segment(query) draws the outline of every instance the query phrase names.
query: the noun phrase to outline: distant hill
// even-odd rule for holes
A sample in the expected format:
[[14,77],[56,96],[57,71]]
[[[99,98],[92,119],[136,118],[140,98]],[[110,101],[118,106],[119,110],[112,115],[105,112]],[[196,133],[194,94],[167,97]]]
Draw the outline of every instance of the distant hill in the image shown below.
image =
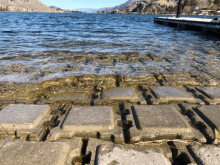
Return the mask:
[[61,10],[63,9],[58,10],[54,8],[51,8],[47,6],[38,0],[0,0],[0,11],[13,11],[30,12],[66,12],[66,10]]
[[75,8],[77,9],[73,9],[73,11],[79,11],[89,13],[96,13],[94,12],[98,11],[98,9],[88,8]]
[[116,6],[112,8],[107,8],[107,10],[120,10],[128,7],[134,4],[134,3],[144,1],[142,0],[129,0],[124,3],[118,6]]
[[[112,8],[106,8],[105,10],[99,11],[96,13],[101,13],[122,14],[172,14],[176,13],[177,9],[177,2],[180,0],[128,0],[128,1],[118,6],[116,6]],[[197,14],[201,13],[201,10],[207,10],[207,9],[212,11],[212,14],[215,14],[217,10],[220,10],[220,0],[183,0],[182,4],[182,8],[183,14]]]

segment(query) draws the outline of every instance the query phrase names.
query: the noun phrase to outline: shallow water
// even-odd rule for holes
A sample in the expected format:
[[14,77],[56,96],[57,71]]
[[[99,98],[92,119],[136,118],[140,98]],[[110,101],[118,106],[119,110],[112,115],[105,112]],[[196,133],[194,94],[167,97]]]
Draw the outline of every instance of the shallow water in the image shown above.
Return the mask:
[[38,13],[18,13],[2,12],[0,15],[0,82],[17,82],[26,83],[41,82],[45,80],[50,80],[54,78],[62,78],[70,76],[79,76],[91,74],[100,75],[127,75],[145,73],[153,74],[180,73],[185,73],[199,75],[204,73],[211,75],[216,78],[220,79],[220,46],[218,43],[219,39],[215,36],[208,36],[204,35],[199,32],[189,31],[181,31],[174,28],[152,23],[154,15],[119,15],[79,14]]

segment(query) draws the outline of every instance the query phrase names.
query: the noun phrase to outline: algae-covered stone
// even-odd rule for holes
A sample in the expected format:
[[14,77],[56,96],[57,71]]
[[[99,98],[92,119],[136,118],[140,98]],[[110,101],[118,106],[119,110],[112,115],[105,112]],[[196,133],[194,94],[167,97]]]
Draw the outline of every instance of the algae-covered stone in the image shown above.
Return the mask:
[[50,107],[47,105],[27,105],[15,104],[11,104],[0,111],[0,125],[1,123],[0,131],[0,135],[5,135],[9,134],[18,136],[30,135],[28,136],[32,137],[31,135],[32,133],[34,137],[41,139],[45,132],[45,130],[43,126],[43,122],[50,119],[51,116],[49,115]]
[[[30,142],[19,140],[4,141],[4,143],[0,149],[0,157],[1,159],[0,164],[3,165],[10,165],[14,164],[19,165],[70,165],[74,162],[80,160],[81,154],[82,142],[81,138],[76,140],[71,140],[64,142]],[[1,145],[1,140],[0,143]]]
[[77,106],[75,107],[74,107],[67,113],[60,118],[61,122],[60,122],[59,126],[51,130],[48,139],[50,141],[63,138],[82,137],[96,137],[107,140],[111,140],[112,137],[114,137],[115,141],[122,142],[123,140],[123,135],[122,128],[117,125],[121,121],[120,116],[121,115],[116,114],[116,108],[108,106],[91,106],[89,107]]
[[134,126],[130,128],[130,141],[133,142],[148,141],[160,139],[177,139],[182,138],[180,139],[188,140],[197,139],[198,141],[205,142],[206,140],[202,134],[197,130],[191,127],[189,123],[189,121],[185,116],[181,115],[177,106],[169,105],[154,105],[144,106],[140,105],[132,106],[126,105],[124,109],[128,109],[131,113],[127,116],[127,120],[132,121]]

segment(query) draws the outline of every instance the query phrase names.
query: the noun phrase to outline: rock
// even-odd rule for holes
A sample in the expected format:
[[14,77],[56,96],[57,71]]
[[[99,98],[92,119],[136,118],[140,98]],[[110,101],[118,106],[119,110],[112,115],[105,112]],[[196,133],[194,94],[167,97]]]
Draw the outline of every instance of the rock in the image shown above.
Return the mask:
[[0,11],[6,11],[7,9],[7,7],[3,5],[0,4]]
[[7,6],[6,10],[9,11],[16,11],[16,10],[15,6]]

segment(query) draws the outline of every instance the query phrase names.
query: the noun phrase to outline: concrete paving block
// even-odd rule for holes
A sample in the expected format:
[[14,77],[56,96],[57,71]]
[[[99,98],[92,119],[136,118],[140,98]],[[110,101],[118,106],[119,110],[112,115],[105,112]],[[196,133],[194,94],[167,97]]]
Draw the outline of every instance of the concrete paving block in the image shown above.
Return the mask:
[[141,102],[143,97],[142,98],[139,94],[138,96],[138,92],[134,92],[136,91],[132,88],[130,87],[119,87],[115,88],[111,88],[107,89],[103,92],[103,96],[101,97],[105,100],[120,101],[126,101],[137,102]]
[[136,142],[145,141],[149,141],[161,139],[176,139],[191,140],[195,140],[201,142],[206,142],[206,140],[204,136],[197,130],[192,127],[189,123],[189,119],[185,116],[180,114],[178,106],[174,105],[146,105],[148,106],[140,105],[131,106],[129,104],[125,105],[125,110],[129,110],[129,115],[127,115],[127,120],[132,122],[134,126],[130,128],[130,140],[132,143]]
[[88,140],[88,144],[86,150],[86,156],[90,155],[90,160],[91,158],[89,165],[95,165],[96,155],[97,151],[97,147],[101,145],[112,145],[113,143],[109,141],[104,141],[99,139],[91,138]]
[[199,129],[208,140],[209,138],[209,141],[213,141],[215,137],[212,129],[203,119],[202,117],[197,114],[194,110],[199,106],[195,104],[182,103],[181,106],[181,108],[182,114],[188,116],[188,117],[191,121],[191,123],[194,127]]
[[29,140],[34,140],[38,141],[39,140],[45,135],[46,131],[46,130],[42,124],[46,121],[50,121],[51,117],[53,117],[49,114],[50,112],[50,107],[47,105],[29,105],[15,104],[11,104],[0,111],[0,125],[1,123],[0,131],[0,135],[14,135],[19,138],[19,137],[24,136],[29,136]]
[[151,99],[153,104],[157,104],[173,102],[185,102],[194,103],[198,103],[202,102],[202,101],[196,98],[194,98],[194,96],[189,93],[185,92],[183,88],[179,87],[154,87],[156,88],[151,88],[152,93],[155,98],[153,98]]
[[60,93],[53,95],[49,97],[48,102],[66,102],[81,103],[88,104],[90,103],[90,99],[87,93],[83,92],[74,92],[68,93],[69,92],[65,93]]
[[197,165],[194,159],[190,153],[189,152],[187,148],[189,147],[187,146],[194,144],[194,142],[189,142],[183,141],[179,140],[181,141],[172,141],[168,142],[168,143],[173,154],[173,158],[172,156],[174,163],[172,164],[182,164],[193,165]]
[[[171,151],[168,146],[168,145],[163,144],[159,145],[139,145],[125,144],[125,145],[109,143],[108,144],[104,142],[96,142],[99,140],[92,140],[88,142],[87,152],[91,151],[91,155],[92,155],[90,163],[90,165],[116,165],[114,164],[120,165],[129,164],[136,165],[134,164],[143,165],[160,165],[162,164],[167,165],[171,165],[172,159],[172,155]],[[93,148],[90,147],[93,146]]]
[[[80,139],[74,139],[76,140],[71,140],[60,142],[32,142],[20,140],[3,141],[3,144],[1,148],[0,146],[0,156],[1,160],[0,164],[3,165],[10,165],[14,164],[19,165],[72,165],[73,162],[78,161],[81,159],[82,140]],[[1,145],[1,140],[0,143]]]
[[195,160],[197,164],[206,165],[219,165],[220,159],[220,147],[215,145],[191,145],[189,148],[190,153],[191,153]]
[[113,138],[116,143],[119,142],[123,142],[123,134],[122,127],[118,126],[121,120],[120,114],[119,116],[116,111],[120,111],[115,107],[105,106],[91,106],[89,107],[78,106],[74,107],[67,113],[60,118],[60,122],[59,126],[55,128],[50,131],[50,135],[48,137],[48,141],[51,141],[64,138],[80,137],[93,138],[98,138],[106,140],[113,140]]
[[196,89],[208,98],[206,98],[207,102],[209,102],[211,104],[220,104],[220,87],[200,87],[196,88]]
[[220,115],[220,105],[211,105],[207,106],[203,106],[199,107],[196,109],[195,110],[204,120],[214,131],[215,137],[215,141],[216,143],[220,143],[220,136],[219,138],[220,132],[220,119],[219,121]]

